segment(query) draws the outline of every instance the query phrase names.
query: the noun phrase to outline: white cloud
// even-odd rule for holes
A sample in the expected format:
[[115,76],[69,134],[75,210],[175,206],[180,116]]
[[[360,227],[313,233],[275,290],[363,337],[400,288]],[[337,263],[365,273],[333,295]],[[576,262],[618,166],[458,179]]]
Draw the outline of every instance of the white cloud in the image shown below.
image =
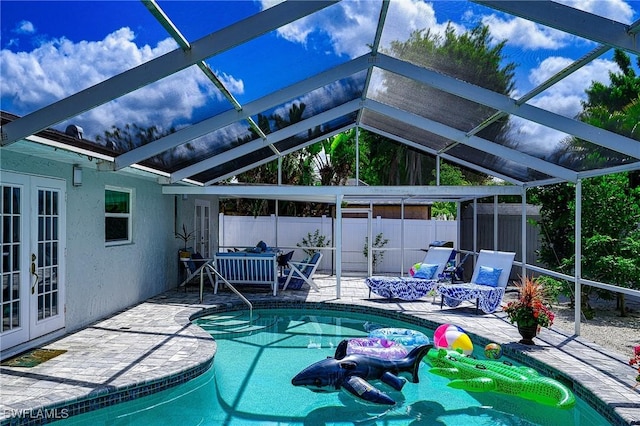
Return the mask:
[[336,54],[354,57],[366,53],[370,49],[366,46],[373,42],[372,36],[375,32],[380,4],[376,2],[364,1],[346,1],[329,7],[278,29],[278,34],[285,39],[295,43],[306,45],[308,40],[318,31],[322,30],[323,35],[328,37],[331,47]]
[[[482,16],[482,23],[490,27],[491,33],[496,40],[508,40],[508,45],[515,46],[528,50],[545,49],[555,49],[566,47],[575,36],[520,18],[504,18],[494,14]],[[634,13],[633,9],[624,0],[557,0],[557,2],[581,10],[628,24],[632,22]]]
[[[585,90],[595,81],[609,84],[609,72],[619,72],[620,70],[614,62],[603,59],[597,59],[586,65],[554,85],[530,101],[535,105],[568,117],[575,117],[582,109],[580,101],[586,100]],[[531,70],[529,74],[529,81],[537,86],[573,62],[567,58],[551,57],[546,59],[536,68]]]
[[383,33],[381,43],[384,48],[388,48],[391,41],[401,40],[402,41],[407,40],[413,31],[418,30],[429,29],[433,33],[443,33],[445,26],[437,24],[435,13],[432,5],[421,1],[405,0],[406,1],[391,2],[387,16]]
[[[279,35],[292,42],[306,45],[309,40],[320,30],[324,36],[328,37],[333,53],[350,57],[354,57],[370,52],[369,46],[373,43],[378,21],[381,3],[364,0],[348,0],[331,6],[321,11],[287,25],[278,30]],[[432,28],[436,26],[435,14],[432,6],[420,0],[399,0],[391,2],[388,13],[382,41],[383,46],[392,40],[406,40],[412,31],[417,29]],[[263,7],[272,6],[274,2],[266,0],[262,2]]]
[[[121,28],[99,41],[84,41],[76,43],[64,38],[46,42],[30,52],[14,52],[7,50],[0,51],[0,77],[4,83],[0,87],[0,98],[5,109],[19,115],[29,113],[98,83],[176,48],[176,43],[170,38],[161,41],[154,47],[147,45],[139,47],[134,43],[135,35],[129,28]],[[188,120],[196,108],[202,107],[213,97],[221,98],[220,94],[197,67],[193,66],[183,71],[140,89],[73,119],[75,123],[83,127],[86,137],[90,138],[115,125],[121,126],[127,123],[135,123],[141,126],[160,125],[171,126],[177,120]],[[221,79],[233,93],[242,93],[244,89],[243,81],[223,73]]]
[[599,0],[554,0],[571,7],[614,20],[627,24],[632,24],[634,12],[631,6],[625,0],[609,0],[605,1]]
[[572,36],[557,30],[539,25],[521,18],[504,19],[494,14],[482,17],[482,23],[490,28],[491,34],[497,41],[508,40],[508,44],[512,46],[517,46],[527,50],[544,49],[557,49],[565,46]]
[[15,32],[19,34],[30,34],[35,33],[35,28],[32,22],[24,20],[20,22],[19,22]]
[[[569,118],[575,118],[582,110],[581,102],[586,100],[585,90],[595,81],[609,85],[609,72],[619,72],[620,70],[614,62],[602,59],[598,59],[585,66],[549,88],[541,94],[528,102],[533,105]],[[511,123],[517,134],[517,139],[523,141],[533,147],[542,149],[550,152],[566,135],[550,128],[531,122],[513,117]],[[529,80],[534,85],[540,84],[573,62],[570,58],[551,57],[546,59],[536,68],[531,70],[529,74]]]

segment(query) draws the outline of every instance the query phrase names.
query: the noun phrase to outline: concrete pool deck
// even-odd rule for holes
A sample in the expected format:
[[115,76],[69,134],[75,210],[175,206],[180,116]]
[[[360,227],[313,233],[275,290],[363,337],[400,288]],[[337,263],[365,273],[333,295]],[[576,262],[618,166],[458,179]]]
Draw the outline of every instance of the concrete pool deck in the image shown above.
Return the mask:
[[[215,295],[208,289],[202,304],[198,302],[198,292],[169,291],[61,338],[41,348],[67,350],[63,354],[32,368],[0,366],[0,418],[3,424],[40,424],[143,396],[185,381],[206,371],[212,363],[216,344],[207,333],[189,322],[190,317],[216,305],[225,308],[240,303],[237,296],[226,292]],[[513,343],[520,339],[517,329],[506,320],[504,314],[475,314],[474,306],[465,304],[457,308],[440,308],[439,300],[429,297],[411,302],[381,299],[373,294],[370,299],[363,277],[341,277],[341,299],[336,299],[336,278],[315,274],[321,292],[301,290],[287,290],[274,297],[265,289],[243,292],[248,299],[260,305],[284,306],[304,302],[319,304],[333,304],[345,310],[361,310],[369,307],[396,315],[402,314],[437,323],[451,323],[459,325],[482,342],[494,341],[502,344],[509,357],[529,361],[544,374],[571,380],[577,395],[586,400],[597,398],[595,406],[612,424],[640,425],[640,388],[632,390],[636,372],[628,363],[628,355],[612,353],[604,348],[561,330],[543,329],[532,347]]]

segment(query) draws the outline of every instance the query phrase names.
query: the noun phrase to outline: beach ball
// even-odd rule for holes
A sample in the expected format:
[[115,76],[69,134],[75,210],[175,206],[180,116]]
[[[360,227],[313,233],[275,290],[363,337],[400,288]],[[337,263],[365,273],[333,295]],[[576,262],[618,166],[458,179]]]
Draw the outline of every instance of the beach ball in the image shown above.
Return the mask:
[[461,350],[466,355],[470,355],[473,350],[473,345],[470,338],[462,328],[458,326],[450,324],[442,324],[435,330],[434,337],[434,346],[438,349]]
[[484,353],[486,358],[491,359],[497,359],[501,358],[503,353],[502,349],[500,345],[496,343],[490,343],[485,346],[485,348]]

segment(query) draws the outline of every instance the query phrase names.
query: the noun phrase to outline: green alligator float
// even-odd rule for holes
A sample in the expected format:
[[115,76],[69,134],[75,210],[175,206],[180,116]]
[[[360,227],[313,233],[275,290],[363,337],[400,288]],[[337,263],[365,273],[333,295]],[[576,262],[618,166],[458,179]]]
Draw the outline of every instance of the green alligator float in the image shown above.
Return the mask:
[[541,375],[533,369],[528,367],[517,367],[500,361],[482,360],[474,359],[456,351],[441,349],[431,349],[427,354],[427,358],[432,367],[429,372],[453,380],[447,385],[453,388],[474,392],[482,392],[491,391],[520,397],[547,405],[565,409],[572,408],[576,402],[575,397],[571,390],[556,380]]

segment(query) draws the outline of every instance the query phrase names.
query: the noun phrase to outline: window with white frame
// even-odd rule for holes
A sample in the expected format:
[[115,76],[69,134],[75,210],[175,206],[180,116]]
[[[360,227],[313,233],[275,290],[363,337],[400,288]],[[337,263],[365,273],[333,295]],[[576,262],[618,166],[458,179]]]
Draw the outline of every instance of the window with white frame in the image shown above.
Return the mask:
[[105,187],[105,241],[107,245],[114,245],[128,243],[132,242],[132,189],[109,187]]

